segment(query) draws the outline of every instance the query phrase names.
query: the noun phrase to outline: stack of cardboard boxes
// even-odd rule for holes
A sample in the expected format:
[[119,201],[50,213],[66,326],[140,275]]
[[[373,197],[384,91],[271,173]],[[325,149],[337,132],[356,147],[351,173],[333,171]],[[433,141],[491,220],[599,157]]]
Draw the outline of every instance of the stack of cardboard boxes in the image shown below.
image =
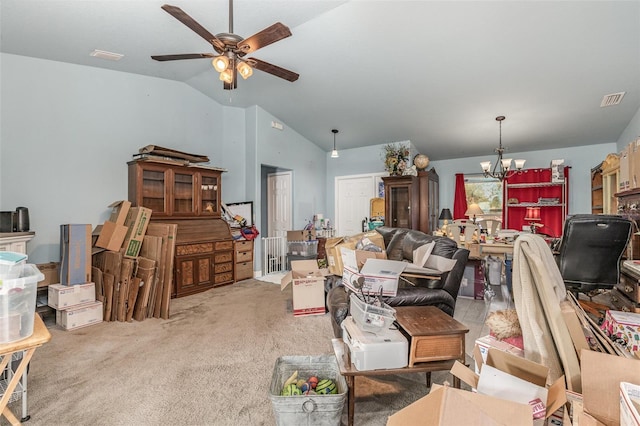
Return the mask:
[[60,283],[48,285],[48,305],[56,310],[56,323],[65,329],[70,330],[102,322],[102,302],[96,299],[95,283],[91,279],[91,224],[66,224],[61,226],[60,233],[60,250],[61,254],[60,269]]

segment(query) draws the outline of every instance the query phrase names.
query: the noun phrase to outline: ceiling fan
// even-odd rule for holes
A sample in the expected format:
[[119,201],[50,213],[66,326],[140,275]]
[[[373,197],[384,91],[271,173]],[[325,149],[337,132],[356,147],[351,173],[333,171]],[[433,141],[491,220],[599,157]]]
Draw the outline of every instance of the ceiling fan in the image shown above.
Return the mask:
[[195,32],[211,44],[217,54],[211,53],[178,54],[150,56],[153,60],[165,61],[206,58],[212,58],[212,64],[219,73],[225,90],[235,89],[237,85],[237,77],[238,73],[245,79],[252,75],[254,68],[292,82],[299,78],[299,74],[255,58],[244,58],[247,54],[292,35],[288,27],[278,22],[247,38],[242,37],[233,33],[233,0],[229,0],[229,32],[213,35],[185,12],[178,7],[165,4],[161,8]]

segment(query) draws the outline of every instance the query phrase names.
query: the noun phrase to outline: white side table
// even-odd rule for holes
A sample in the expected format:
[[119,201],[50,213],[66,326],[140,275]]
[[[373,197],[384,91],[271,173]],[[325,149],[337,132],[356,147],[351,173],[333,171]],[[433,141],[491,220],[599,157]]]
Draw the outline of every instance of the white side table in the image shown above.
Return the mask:
[[35,236],[35,232],[12,232],[10,233],[0,233],[0,251],[8,251],[21,253],[26,254],[26,246],[27,242],[31,240]]

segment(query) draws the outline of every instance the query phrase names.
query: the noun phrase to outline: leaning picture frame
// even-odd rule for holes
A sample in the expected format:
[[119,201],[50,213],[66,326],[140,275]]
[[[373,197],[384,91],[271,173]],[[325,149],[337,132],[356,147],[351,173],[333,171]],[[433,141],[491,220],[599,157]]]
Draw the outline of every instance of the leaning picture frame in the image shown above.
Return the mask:
[[225,205],[232,216],[242,216],[246,221],[246,226],[250,227],[254,225],[253,220],[253,201],[246,201],[244,202],[229,203]]

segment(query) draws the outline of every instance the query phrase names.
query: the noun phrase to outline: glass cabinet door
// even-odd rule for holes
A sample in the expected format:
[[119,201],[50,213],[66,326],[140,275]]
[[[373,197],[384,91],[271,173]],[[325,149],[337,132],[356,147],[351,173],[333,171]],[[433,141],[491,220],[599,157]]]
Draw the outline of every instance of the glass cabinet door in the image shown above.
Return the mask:
[[389,186],[390,208],[391,227],[407,228],[411,229],[411,195],[409,190],[409,186]]
[[220,215],[218,204],[218,176],[201,175],[200,194],[200,213],[204,215]]
[[175,172],[174,177],[173,214],[179,215],[182,214],[193,214],[195,210],[193,195],[194,195],[194,176],[192,173],[188,174]]
[[142,174],[142,189],[141,200],[139,199],[143,207],[150,208],[156,214],[167,214],[167,205],[165,196],[166,192],[166,175],[164,170],[143,169]]

